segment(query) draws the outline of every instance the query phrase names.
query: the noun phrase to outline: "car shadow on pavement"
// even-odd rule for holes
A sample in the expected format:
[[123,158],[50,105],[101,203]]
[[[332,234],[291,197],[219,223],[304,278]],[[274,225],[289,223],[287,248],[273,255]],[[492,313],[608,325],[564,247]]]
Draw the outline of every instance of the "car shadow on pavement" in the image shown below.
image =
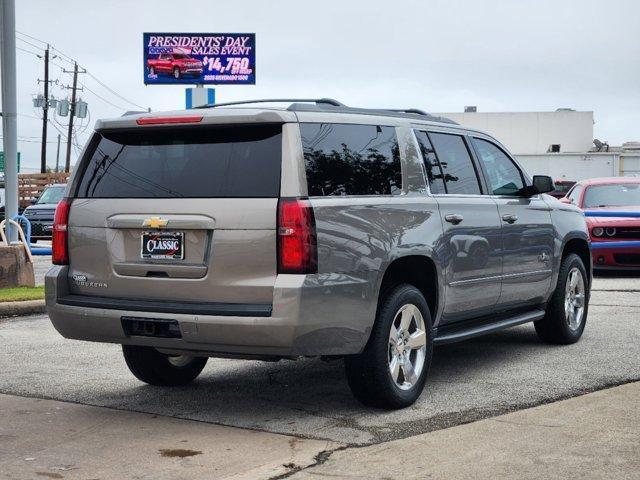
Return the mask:
[[[336,360],[327,362],[319,359],[283,360],[275,363],[221,359],[211,359],[201,376],[188,386],[173,388],[160,388],[137,383],[117,392],[117,397],[135,409],[144,410],[153,404],[160,404],[178,416],[196,416],[201,419],[238,420],[238,416],[256,420],[280,412],[294,412],[341,417],[361,412],[363,407],[353,399],[347,384],[342,361]],[[437,396],[443,382],[468,381],[489,373],[494,369],[519,362],[518,358],[539,349],[554,348],[540,343],[531,325],[508,330],[465,342],[435,348],[431,371],[426,389]]]

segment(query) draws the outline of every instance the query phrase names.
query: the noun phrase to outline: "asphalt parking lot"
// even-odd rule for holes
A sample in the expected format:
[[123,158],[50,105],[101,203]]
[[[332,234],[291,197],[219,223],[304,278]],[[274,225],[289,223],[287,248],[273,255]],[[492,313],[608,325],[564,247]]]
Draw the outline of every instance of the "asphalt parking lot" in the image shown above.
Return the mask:
[[45,315],[0,320],[0,393],[65,401],[168,416],[309,438],[331,440],[351,445],[371,444],[415,435],[640,379],[640,276],[595,278],[587,328],[581,342],[567,347],[549,346],[539,342],[531,324],[459,344],[438,347],[435,352],[432,373],[422,397],[413,407],[401,411],[386,412],[363,407],[353,399],[347,386],[341,362],[325,362],[315,359],[272,363],[211,359],[201,376],[190,386],[172,389],[147,386],[134,379],[125,366],[119,346],[65,340],[56,333]]

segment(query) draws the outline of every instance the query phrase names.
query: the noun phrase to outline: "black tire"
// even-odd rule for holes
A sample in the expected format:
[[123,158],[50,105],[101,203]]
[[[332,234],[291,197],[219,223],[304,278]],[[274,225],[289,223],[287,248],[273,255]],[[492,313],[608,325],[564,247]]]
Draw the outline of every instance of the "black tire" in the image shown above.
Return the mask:
[[[557,286],[547,305],[545,317],[534,323],[538,337],[543,341],[554,344],[571,344],[577,342],[581,337],[585,327],[587,319],[590,290],[589,279],[584,265],[580,257],[575,254],[569,254],[562,260],[558,276]],[[565,296],[569,274],[575,270],[581,275],[584,288],[584,309],[578,325],[571,328],[565,309]]]
[[[376,319],[368,342],[362,354],[345,357],[345,368],[349,386],[354,396],[364,405],[387,409],[396,409],[408,407],[416,401],[423,390],[431,363],[433,348],[432,321],[427,302],[419,290],[412,285],[402,284],[386,292],[380,302]],[[407,305],[414,305],[419,311],[424,322],[425,339],[424,362],[420,374],[410,388],[402,389],[392,377],[390,370],[390,352],[391,348],[389,338],[392,324],[398,319],[397,315],[402,307]],[[401,367],[403,373],[405,367]]]
[[149,69],[149,74],[153,76],[154,74],[155,76],[155,69],[152,65]]
[[152,385],[161,386],[176,386],[188,384],[200,374],[207,362],[208,357],[192,357],[181,365],[174,365],[171,361],[171,357],[160,352],[154,348],[150,347],[123,345],[122,347],[125,360],[128,367],[135,377],[144,382]]
[[173,75],[175,79],[179,79],[181,76],[180,71],[178,67],[174,67],[173,71]]

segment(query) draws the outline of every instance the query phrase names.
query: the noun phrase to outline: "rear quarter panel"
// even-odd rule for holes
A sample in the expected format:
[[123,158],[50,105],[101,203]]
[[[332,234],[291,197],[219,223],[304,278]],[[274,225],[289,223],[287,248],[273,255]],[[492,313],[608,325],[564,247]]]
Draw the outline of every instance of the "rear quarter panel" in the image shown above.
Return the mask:
[[401,195],[391,196],[357,196],[311,197],[316,223],[318,247],[318,273],[307,277],[305,285],[312,288],[307,289],[305,305],[314,305],[314,313],[328,327],[333,326],[341,330],[341,335],[348,334],[362,349],[365,345],[375,319],[379,289],[386,269],[393,260],[406,256],[421,255],[435,259],[434,247],[441,236],[442,228],[437,202],[426,194],[426,185],[412,131],[408,128],[396,127],[400,150],[403,180],[403,190]]

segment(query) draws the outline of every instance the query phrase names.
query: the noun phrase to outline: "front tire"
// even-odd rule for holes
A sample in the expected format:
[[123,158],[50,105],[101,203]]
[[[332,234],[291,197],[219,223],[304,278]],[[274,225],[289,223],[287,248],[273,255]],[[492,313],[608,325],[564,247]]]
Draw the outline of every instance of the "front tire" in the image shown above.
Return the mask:
[[386,409],[396,409],[408,407],[416,401],[422,392],[431,362],[433,347],[432,324],[430,312],[426,300],[420,291],[412,285],[404,284],[394,288],[384,295],[379,306],[377,317],[368,342],[362,354],[345,357],[345,366],[348,383],[354,396],[363,404]]
[[162,386],[176,386],[188,384],[200,374],[207,362],[208,357],[168,356],[151,347],[123,345],[122,349],[126,364],[135,377],[142,381],[151,385]]
[[175,79],[179,79],[181,76],[180,71],[178,67],[175,67],[173,70],[173,75]]
[[571,344],[577,342],[581,337],[585,327],[588,313],[589,285],[587,273],[581,258],[575,254],[569,254],[562,260],[556,288],[547,306],[545,317],[534,323],[538,337],[545,342],[555,344]]

